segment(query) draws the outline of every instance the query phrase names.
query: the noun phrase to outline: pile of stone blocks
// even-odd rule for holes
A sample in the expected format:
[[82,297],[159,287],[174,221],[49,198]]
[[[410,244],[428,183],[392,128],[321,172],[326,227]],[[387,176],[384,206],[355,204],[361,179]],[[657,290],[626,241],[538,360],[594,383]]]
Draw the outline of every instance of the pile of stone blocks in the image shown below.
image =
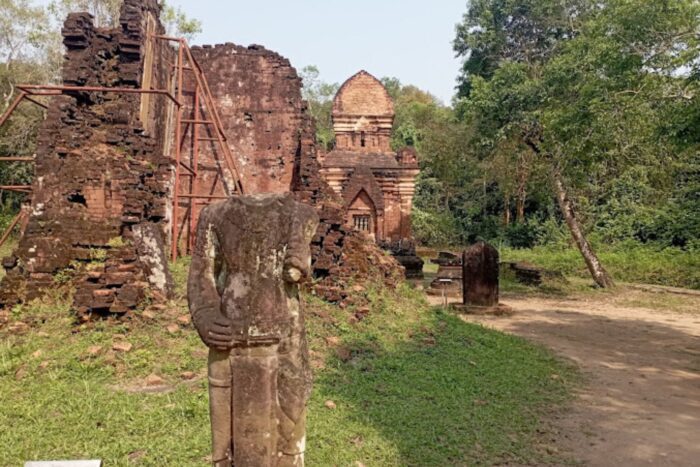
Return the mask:
[[431,283],[427,291],[428,294],[440,296],[459,297],[462,295],[462,260],[461,256],[450,252],[443,251],[438,253],[438,257],[430,260],[432,264],[438,264],[439,268],[435,278]]

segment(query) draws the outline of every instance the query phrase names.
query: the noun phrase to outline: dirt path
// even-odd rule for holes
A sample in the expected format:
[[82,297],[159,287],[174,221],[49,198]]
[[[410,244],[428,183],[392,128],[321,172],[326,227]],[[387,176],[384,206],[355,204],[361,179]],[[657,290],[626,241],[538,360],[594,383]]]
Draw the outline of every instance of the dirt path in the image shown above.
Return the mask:
[[[700,466],[700,298],[675,299],[669,296],[649,294],[628,290],[615,295],[558,299],[518,297],[506,297],[501,301],[513,308],[514,314],[507,316],[467,316],[466,320],[518,335],[539,343],[576,362],[586,377],[586,384],[570,411],[560,415],[555,424],[559,432],[556,442],[562,450],[570,451],[575,458],[590,466]],[[643,308],[636,304],[649,304],[654,308]]]

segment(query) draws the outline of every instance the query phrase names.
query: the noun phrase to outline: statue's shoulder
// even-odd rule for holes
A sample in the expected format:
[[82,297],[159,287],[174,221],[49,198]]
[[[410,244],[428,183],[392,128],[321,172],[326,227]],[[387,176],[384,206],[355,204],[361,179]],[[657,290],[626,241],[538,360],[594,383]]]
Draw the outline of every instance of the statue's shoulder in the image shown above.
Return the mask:
[[304,219],[312,220],[318,222],[318,215],[317,210],[313,207],[309,205],[294,199],[291,200],[294,211],[296,215]]
[[237,211],[241,209],[242,203],[240,198],[234,196],[221,201],[219,201],[209,204],[203,208],[202,215],[206,215],[207,217],[212,219],[220,217],[226,217],[226,214],[232,211]]

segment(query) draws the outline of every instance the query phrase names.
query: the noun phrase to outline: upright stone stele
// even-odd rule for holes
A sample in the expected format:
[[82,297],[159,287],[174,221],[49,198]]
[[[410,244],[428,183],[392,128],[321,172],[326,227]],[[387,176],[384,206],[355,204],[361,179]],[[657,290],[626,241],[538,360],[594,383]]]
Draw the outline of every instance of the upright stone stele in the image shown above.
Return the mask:
[[298,202],[290,195],[260,195],[234,197],[207,207],[201,212],[188,283],[188,301],[194,324],[209,351],[208,369],[213,453],[212,461],[215,467],[246,466],[267,467],[304,466],[306,404],[312,388],[303,316],[300,308],[298,283],[310,273],[311,258],[309,245],[319,223],[315,209]]
[[462,270],[463,290],[463,307],[497,307],[499,303],[499,255],[497,250],[492,246],[484,242],[479,242],[463,252]]

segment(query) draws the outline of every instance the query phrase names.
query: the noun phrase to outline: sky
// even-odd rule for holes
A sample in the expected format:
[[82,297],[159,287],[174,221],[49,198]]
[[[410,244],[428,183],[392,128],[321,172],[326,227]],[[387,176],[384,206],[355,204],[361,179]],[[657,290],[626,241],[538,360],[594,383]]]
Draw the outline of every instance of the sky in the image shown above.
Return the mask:
[[445,103],[449,104],[454,93],[460,60],[455,58],[451,43],[454,38],[455,27],[466,10],[467,0],[179,0],[167,0],[174,6],[178,6],[190,17],[197,18],[202,22],[203,32],[196,37],[192,44],[212,44],[232,42],[242,45],[259,44],[284,56],[299,70],[308,65],[317,65],[323,81],[341,83],[363,68],[379,78],[386,76],[396,77],[404,84],[412,84],[435,95]]

